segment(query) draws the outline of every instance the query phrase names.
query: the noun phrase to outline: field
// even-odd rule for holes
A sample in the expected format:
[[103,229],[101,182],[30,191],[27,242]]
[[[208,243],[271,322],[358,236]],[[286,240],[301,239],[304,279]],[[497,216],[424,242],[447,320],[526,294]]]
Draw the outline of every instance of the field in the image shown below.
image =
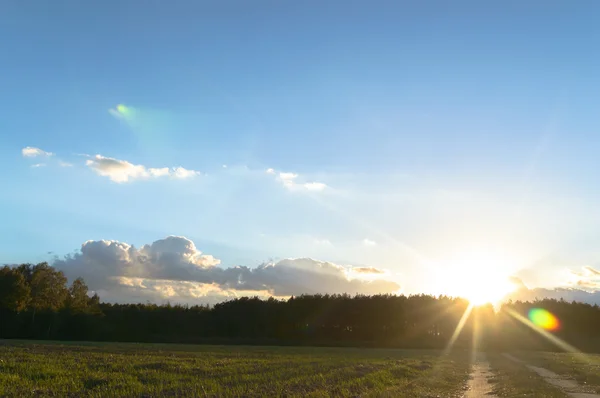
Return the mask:
[[[0,343],[0,396],[116,397],[190,396],[205,397],[330,397],[462,397],[466,392],[472,370],[471,355],[467,352],[455,352],[443,356],[439,351],[341,348],[209,346],[142,344],[60,343],[5,341]],[[527,368],[525,363],[514,362],[497,352],[485,356],[491,365],[490,390],[498,397],[528,396],[551,397],[567,397],[563,390],[549,384],[541,377]],[[590,356],[583,362],[566,354],[528,353],[518,354],[520,359],[571,376],[584,385],[586,392],[599,391],[598,374],[599,356]]]
[[190,346],[125,344],[81,345],[11,343],[0,345],[0,396],[172,396],[226,397],[292,396],[324,397],[329,396],[353,397],[358,396],[402,396],[443,397],[460,396],[469,373],[468,356],[456,354],[441,359],[438,352],[362,349]]

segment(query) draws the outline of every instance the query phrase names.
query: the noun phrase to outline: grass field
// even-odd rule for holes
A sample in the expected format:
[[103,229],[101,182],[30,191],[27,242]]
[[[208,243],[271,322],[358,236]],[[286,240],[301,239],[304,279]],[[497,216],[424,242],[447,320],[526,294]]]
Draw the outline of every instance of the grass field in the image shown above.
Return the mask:
[[524,352],[517,355],[520,359],[532,365],[542,367],[567,378],[577,381],[587,392],[600,394],[600,355],[596,354],[582,354],[560,353],[538,352]]
[[491,381],[493,382],[493,392],[496,396],[510,398],[525,397],[548,398],[568,398],[567,394],[559,389],[549,384],[541,377],[526,368],[524,364],[516,363],[498,353],[488,354],[487,357],[494,373]]
[[[471,355],[467,352],[454,352],[444,357],[439,351],[413,350],[292,347],[196,346],[157,344],[76,343],[0,341],[0,397],[15,397],[44,396],[67,397],[147,397],[162,396],[239,397],[463,397],[471,369]],[[583,391],[600,393],[600,356],[536,352],[511,353],[525,362],[514,362],[500,353],[490,353],[486,356],[492,369],[491,388],[496,397],[567,397],[565,391],[550,385],[541,377],[527,368],[526,364],[542,367],[579,382]]]
[[227,397],[292,396],[325,397],[329,396],[350,397],[364,396],[415,397],[458,397],[462,395],[470,370],[468,353],[455,353],[441,358],[439,352],[379,349],[192,346],[140,344],[76,344],[16,342],[0,343],[0,396],[115,397],[170,396]]

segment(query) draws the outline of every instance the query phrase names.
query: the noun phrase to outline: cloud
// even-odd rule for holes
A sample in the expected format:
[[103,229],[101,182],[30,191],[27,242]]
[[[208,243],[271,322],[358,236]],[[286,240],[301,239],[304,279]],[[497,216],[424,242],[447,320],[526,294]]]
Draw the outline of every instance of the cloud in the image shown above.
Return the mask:
[[377,268],[371,267],[356,267],[352,269],[354,270],[353,271],[358,273],[373,274],[383,274],[386,272]]
[[522,279],[516,276],[510,276],[509,278],[509,282],[517,288],[519,289],[523,288],[527,288],[527,287],[523,281],[522,280]]
[[193,170],[189,170],[182,167],[170,168],[166,167],[160,168],[147,168],[142,165],[136,165],[127,161],[103,156],[98,154],[86,161],[86,165],[99,175],[107,177],[113,181],[119,183],[123,183],[139,179],[145,179],[163,177],[168,177],[176,179],[185,179],[200,175],[200,172]]
[[311,183],[306,183],[302,185],[304,188],[310,191],[321,191],[325,189],[327,187],[326,184],[318,182],[309,182]]
[[24,147],[21,151],[23,157],[39,160],[43,160],[43,162],[33,164],[29,167],[36,168],[43,167],[56,164],[61,167],[69,167],[73,166],[72,164],[56,158],[54,153],[48,152],[36,147]]
[[594,275],[600,275],[600,271],[593,268],[589,266],[584,266],[583,269]]
[[200,175],[200,172],[193,170],[189,170],[182,167],[177,167],[171,170],[173,171],[169,174],[174,178],[181,179],[185,179]]
[[583,272],[575,271],[570,272],[577,278],[569,283],[570,287],[544,288],[528,288],[519,277],[511,277],[511,282],[518,288],[508,295],[507,299],[526,301],[531,301],[545,298],[570,301],[575,301],[593,304],[600,304],[600,272],[589,266],[583,266]]
[[286,172],[281,172],[278,177],[279,181],[283,184],[283,186],[289,189],[293,189],[294,188],[296,184],[294,180],[298,177],[298,174]]
[[22,149],[22,156],[27,157],[49,157],[55,155],[51,152],[48,152],[36,147],[29,147],[29,146]]
[[577,286],[585,289],[600,289],[600,282],[588,281],[584,280],[580,280],[576,282],[576,284]]
[[170,236],[139,248],[123,242],[103,240],[85,242],[77,253],[55,260],[53,264],[56,268],[63,270],[69,278],[83,277],[92,290],[99,292],[103,300],[132,302],[141,297],[155,301],[167,299],[184,302],[195,301],[212,302],[218,297],[246,294],[272,296],[288,296],[306,293],[332,293],[369,294],[397,292],[401,286],[390,280],[361,278],[354,268],[308,258],[286,259],[277,262],[262,264],[254,268],[239,266],[226,268],[218,267],[219,260],[198,250],[193,242],[185,237]]
[[574,288],[554,288],[556,289],[538,288],[531,289],[525,288],[520,288],[508,295],[505,299],[511,299],[514,301],[532,301],[545,298],[558,300],[562,299],[569,302],[574,301],[592,304],[600,304],[600,291],[590,291]]
[[576,279],[570,283],[580,288],[592,290],[600,289],[600,272],[594,268],[590,266],[583,266],[581,272],[577,271],[571,271],[571,273]]
[[369,247],[376,246],[377,244],[376,242],[367,238],[365,238],[364,240],[363,238],[362,244]]
[[269,168],[264,172],[271,175],[276,175],[275,179],[281,183],[284,187],[290,190],[301,191],[309,191],[316,192],[325,190],[328,186],[324,183],[320,182],[297,182],[299,176],[297,173],[287,172],[276,172],[273,168]]

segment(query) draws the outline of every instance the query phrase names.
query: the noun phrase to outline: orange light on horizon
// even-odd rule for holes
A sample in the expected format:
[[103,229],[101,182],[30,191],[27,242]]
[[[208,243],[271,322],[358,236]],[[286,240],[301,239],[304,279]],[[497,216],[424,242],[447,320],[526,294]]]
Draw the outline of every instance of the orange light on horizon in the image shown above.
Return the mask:
[[540,308],[534,308],[529,311],[528,316],[532,323],[541,328],[548,331],[557,331],[560,327],[560,322],[558,318],[550,312],[544,309]]

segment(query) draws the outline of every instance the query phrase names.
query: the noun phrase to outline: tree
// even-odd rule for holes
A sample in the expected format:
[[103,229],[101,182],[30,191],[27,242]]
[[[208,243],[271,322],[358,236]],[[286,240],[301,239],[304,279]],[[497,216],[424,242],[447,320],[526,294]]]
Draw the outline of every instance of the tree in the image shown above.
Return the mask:
[[65,287],[67,280],[62,271],[57,271],[44,262],[34,266],[31,278],[31,307],[34,312],[44,310],[57,311],[63,307],[68,294],[67,288]]
[[83,279],[81,278],[76,278],[72,283],[69,289],[69,292],[67,300],[67,305],[70,310],[74,313],[82,313],[86,312],[90,303],[90,299],[88,296],[88,288]]
[[30,300],[30,289],[24,276],[19,271],[6,266],[0,269],[0,308],[18,313],[25,310]]

